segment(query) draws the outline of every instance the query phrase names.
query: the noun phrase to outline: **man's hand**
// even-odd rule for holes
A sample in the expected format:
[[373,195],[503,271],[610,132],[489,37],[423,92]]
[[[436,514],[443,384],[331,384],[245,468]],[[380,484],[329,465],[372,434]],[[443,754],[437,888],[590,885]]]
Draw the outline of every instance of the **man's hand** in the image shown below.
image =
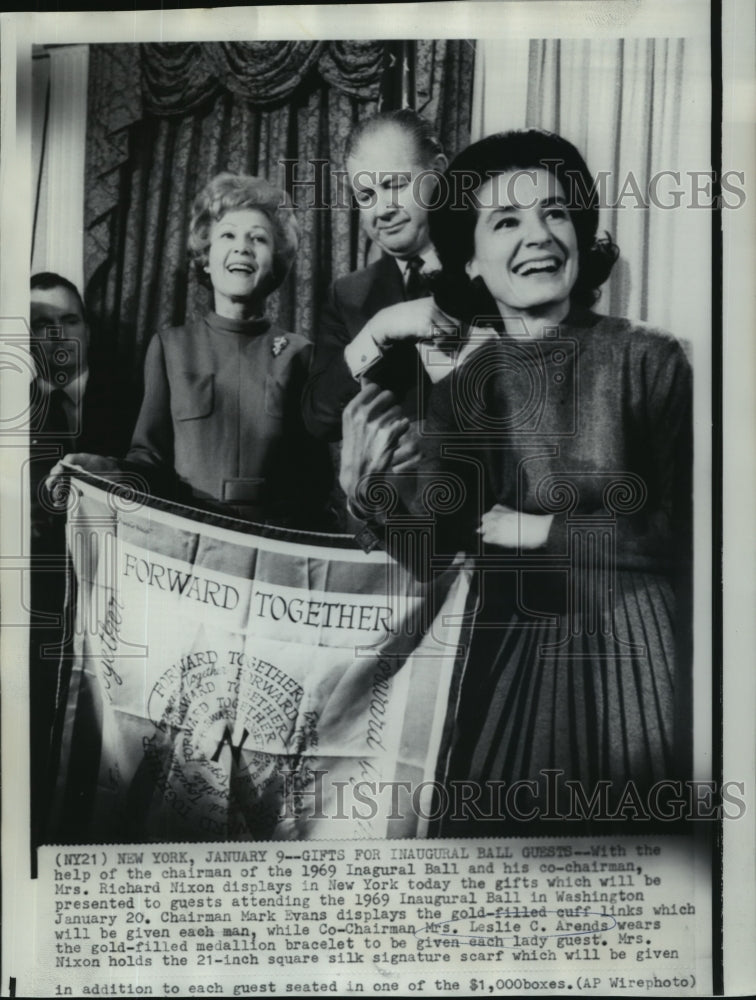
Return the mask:
[[365,491],[371,477],[407,472],[416,466],[419,456],[416,436],[410,432],[410,421],[403,416],[393,394],[371,383],[363,387],[356,397],[348,404],[343,413],[343,434],[339,482],[348,499],[350,508],[358,516],[369,515],[369,506],[366,502]]
[[381,310],[373,316],[345,349],[344,357],[354,376],[359,377],[381,358],[382,354],[394,344],[404,341],[419,343],[440,339],[447,340],[458,329],[458,323],[439,308],[431,297],[394,304]]
[[432,340],[437,337],[448,334],[450,328],[456,328],[459,324],[439,308],[432,296],[387,306],[370,319],[359,335],[368,333],[379,347],[384,348],[391,344],[406,340],[415,342]]
[[521,512],[505,506],[497,504],[481,518],[481,524],[478,531],[485,543],[509,548],[532,549],[539,548],[546,543],[553,519],[553,515],[537,515]]

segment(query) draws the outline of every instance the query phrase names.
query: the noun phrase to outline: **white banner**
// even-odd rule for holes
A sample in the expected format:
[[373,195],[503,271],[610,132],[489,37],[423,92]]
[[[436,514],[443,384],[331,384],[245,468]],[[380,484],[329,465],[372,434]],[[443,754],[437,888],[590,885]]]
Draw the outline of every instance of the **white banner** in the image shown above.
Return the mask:
[[427,584],[419,584],[386,555],[329,546],[345,542],[341,536],[259,536],[216,526],[219,518],[191,519],[144,502],[135,505],[74,477],[68,531],[77,599],[73,647],[52,838],[70,841],[259,839],[423,836],[433,812],[434,778],[450,726],[450,693],[465,656],[459,633],[469,587],[469,571],[458,565]]

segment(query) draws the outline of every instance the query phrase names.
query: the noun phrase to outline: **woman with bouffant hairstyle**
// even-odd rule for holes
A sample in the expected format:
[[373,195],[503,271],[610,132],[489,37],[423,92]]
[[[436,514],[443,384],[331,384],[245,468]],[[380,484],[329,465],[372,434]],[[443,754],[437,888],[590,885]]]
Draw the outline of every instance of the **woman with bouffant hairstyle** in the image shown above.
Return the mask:
[[596,794],[594,817],[624,819],[617,811],[630,781],[643,802],[656,781],[688,774],[690,747],[690,705],[691,372],[678,339],[645,323],[599,314],[592,309],[619,253],[609,236],[598,236],[598,202],[593,178],[578,150],[563,137],[536,128],[488,136],[459,155],[449,169],[458,190],[470,191],[466,205],[454,204],[455,190],[431,218],[431,233],[442,263],[438,294],[443,308],[475,326],[494,325],[500,336],[477,351],[447,379],[428,415],[431,430],[475,446],[484,486],[472,513],[485,556],[508,567],[488,575],[458,714],[458,736],[450,764],[451,778],[533,782],[531,795],[511,804],[501,823],[517,830],[525,815],[542,816],[547,810],[585,820],[592,810],[578,808],[564,781],[574,782],[585,804]]
[[[643,322],[598,314],[593,307],[619,251],[609,238],[598,236],[598,207],[594,181],[580,153],[564,138],[537,128],[490,135],[459,154],[443,177],[441,202],[430,215],[430,233],[442,265],[431,300],[393,305],[375,320],[404,330],[441,308],[462,332],[457,342],[442,330],[451,358],[431,392],[416,462],[417,487],[410,502],[425,519],[433,515],[435,564],[461,549],[475,555],[480,601],[457,709],[456,735],[446,772],[448,779],[478,782],[481,795],[465,814],[445,817],[444,833],[517,831],[538,818],[623,819],[628,786],[643,805],[659,781],[689,777],[691,751],[690,602],[692,465],[691,370],[678,339]],[[367,456],[380,433],[382,468],[352,461],[363,479],[391,467],[392,421],[375,419],[372,439],[356,412],[366,401],[359,396],[345,411],[344,456]],[[459,498],[435,515],[430,503],[434,482]],[[354,510],[359,506],[358,478],[341,467],[341,481]],[[500,797],[495,789],[516,787],[526,786],[522,795]]]
[[273,228],[273,254],[272,271],[265,294],[269,295],[283,282],[295,260],[299,241],[299,228],[288,197],[280,190],[261,177],[221,173],[211,180],[196,198],[193,204],[188,241],[188,247],[197,278],[209,289],[213,288],[208,269],[208,255],[211,243],[211,227],[228,212],[234,210],[254,209],[263,212],[268,218]]
[[468,265],[474,252],[475,232],[480,211],[487,208],[486,200],[494,195],[486,183],[496,176],[507,175],[507,193],[514,195],[539,169],[550,175],[561,190],[564,208],[574,228],[577,245],[577,276],[567,298],[572,306],[590,307],[599,299],[601,286],[608,278],[619,255],[619,249],[608,234],[598,235],[599,209],[598,189],[583,157],[572,143],[557,134],[534,128],[492,134],[459,153],[445,177],[444,196],[429,217],[430,234],[443,263],[435,291],[437,299],[451,314],[469,322],[487,317],[492,324],[500,322],[500,310],[484,281],[470,277]]
[[298,245],[298,227],[287,195],[261,177],[220,173],[201,190],[193,205],[188,246],[196,276],[212,293],[213,309],[194,322],[157,332],[149,344],[145,360],[144,398],[125,463],[76,454],[66,460],[98,474],[125,467],[144,475],[154,491],[166,497],[252,521],[301,528],[322,528],[330,476],[327,452],[307,435],[300,416],[300,396],[309,365],[310,343],[304,336],[283,330],[265,317],[266,298],[282,283],[294,262]]

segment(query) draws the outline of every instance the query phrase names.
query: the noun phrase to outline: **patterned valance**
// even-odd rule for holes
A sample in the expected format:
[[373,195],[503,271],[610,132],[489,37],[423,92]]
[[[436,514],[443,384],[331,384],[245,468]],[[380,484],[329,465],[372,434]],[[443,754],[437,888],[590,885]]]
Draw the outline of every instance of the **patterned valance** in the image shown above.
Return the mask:
[[186,114],[224,91],[259,107],[271,106],[286,101],[311,74],[316,74],[349,97],[365,100],[376,100],[379,94],[382,76],[385,43],[378,41],[322,41],[316,42],[263,41],[257,42],[177,43],[142,44],[140,53],[142,97],[145,110],[156,115]]

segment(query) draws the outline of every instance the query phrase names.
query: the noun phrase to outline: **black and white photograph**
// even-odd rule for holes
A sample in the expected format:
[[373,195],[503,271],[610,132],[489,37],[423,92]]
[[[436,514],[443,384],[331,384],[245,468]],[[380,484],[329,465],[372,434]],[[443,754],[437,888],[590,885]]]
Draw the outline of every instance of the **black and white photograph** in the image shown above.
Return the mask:
[[280,7],[3,16],[2,166],[2,607],[4,996],[397,992],[401,995],[739,995],[752,983],[753,811],[755,681],[742,674],[752,655],[753,539],[749,304],[753,227],[747,223],[752,148],[754,23],[748,4],[643,0],[504,0],[500,2]]

